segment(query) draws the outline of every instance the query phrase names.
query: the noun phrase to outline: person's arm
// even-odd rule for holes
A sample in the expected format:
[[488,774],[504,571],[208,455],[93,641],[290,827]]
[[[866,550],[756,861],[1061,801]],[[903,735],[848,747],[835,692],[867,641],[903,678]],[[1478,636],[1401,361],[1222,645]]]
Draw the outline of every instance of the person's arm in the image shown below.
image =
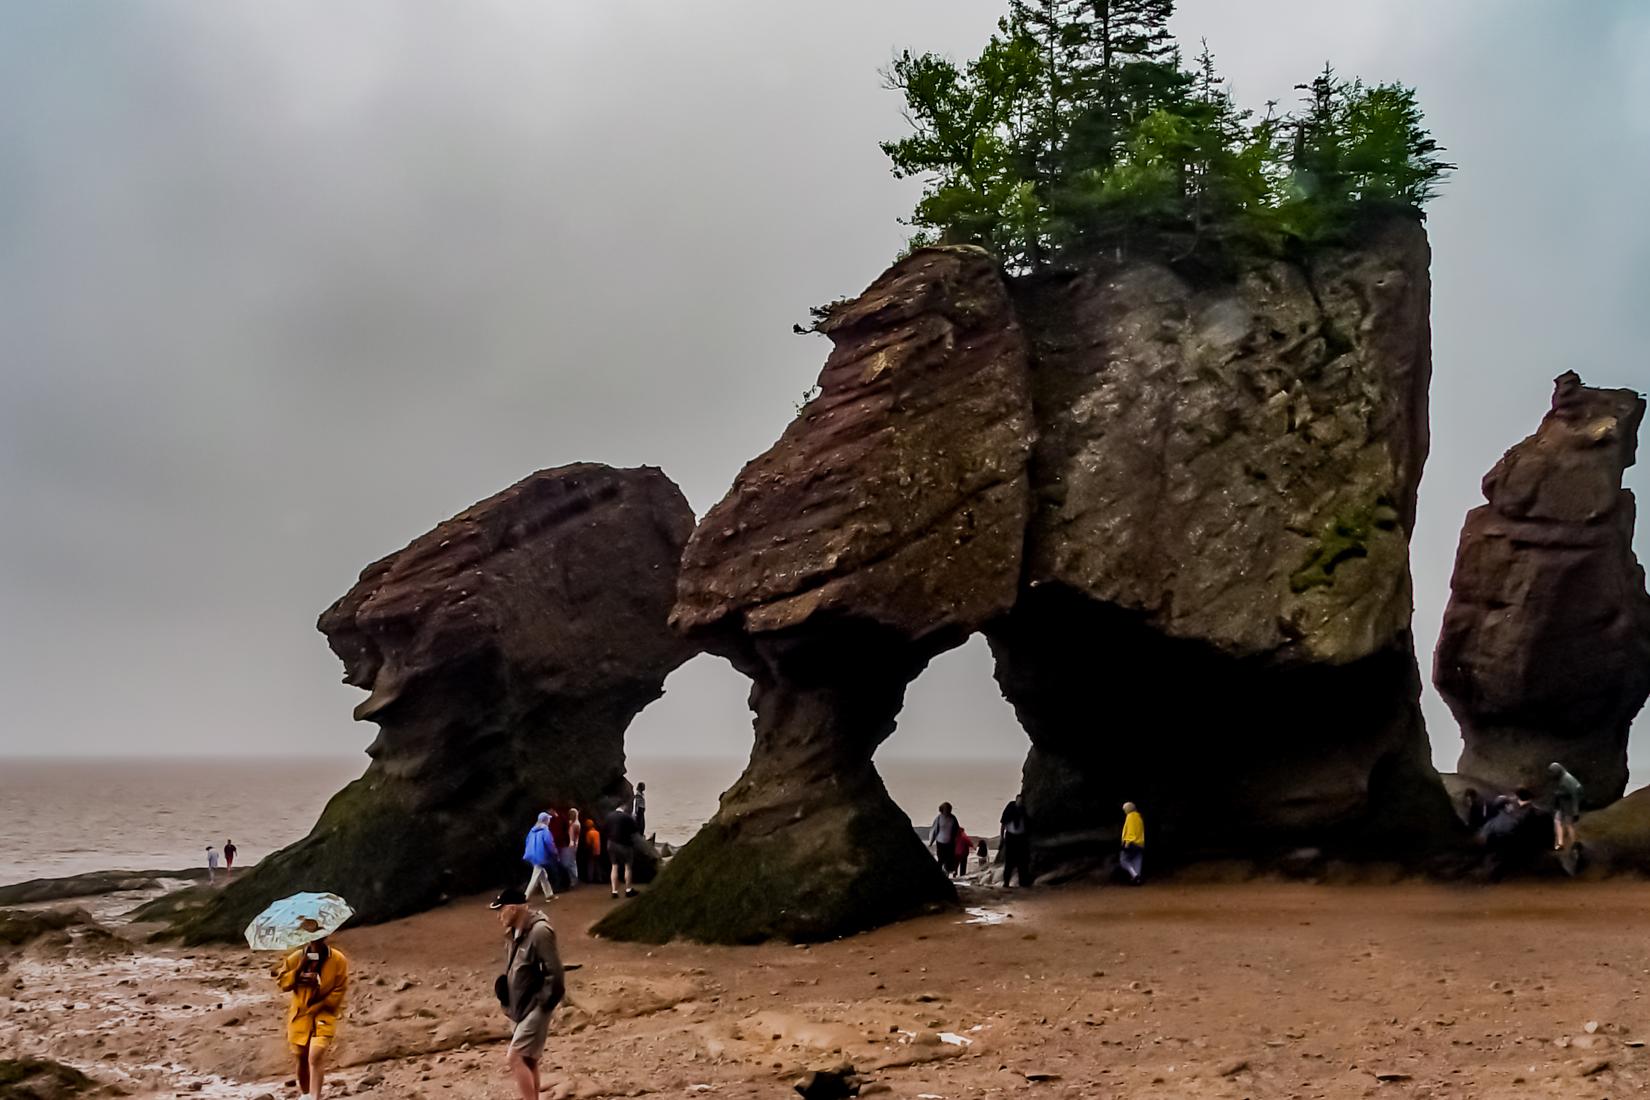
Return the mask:
[[314,1001],[310,1007],[311,1011],[336,1017],[341,1010],[344,1001],[348,983],[348,961],[341,955],[334,954],[331,958],[337,962],[331,982],[324,987],[319,984],[320,979],[317,975],[317,990]]
[[536,930],[534,945],[535,954],[544,969],[545,982],[540,992],[540,1000],[547,1010],[554,1009],[562,1000],[565,994],[565,977],[554,931],[547,925],[540,924]]
[[284,992],[291,992],[296,984],[298,970],[302,960],[302,952],[294,952],[285,958],[276,975],[279,989]]

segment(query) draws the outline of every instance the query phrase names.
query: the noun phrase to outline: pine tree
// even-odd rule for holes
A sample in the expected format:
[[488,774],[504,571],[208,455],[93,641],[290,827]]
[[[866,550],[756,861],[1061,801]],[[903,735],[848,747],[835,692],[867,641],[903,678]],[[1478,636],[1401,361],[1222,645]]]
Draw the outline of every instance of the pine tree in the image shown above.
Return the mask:
[[1453,168],[1424,126],[1413,88],[1343,81],[1329,65],[1308,85],[1300,109],[1280,117],[1271,103],[1259,121],[1238,108],[1206,45],[1189,72],[1167,28],[1173,0],[1009,0],[1009,11],[979,57],[963,65],[933,54],[902,53],[884,75],[903,94],[912,134],[883,144],[897,176],[923,177],[926,186],[911,218],[913,247],[933,241],[974,242],[995,250],[1013,272],[1142,247],[1174,260],[1278,252],[1295,242],[1309,246],[1352,234],[1368,211],[1393,206],[1417,209],[1433,197],[1441,177]]

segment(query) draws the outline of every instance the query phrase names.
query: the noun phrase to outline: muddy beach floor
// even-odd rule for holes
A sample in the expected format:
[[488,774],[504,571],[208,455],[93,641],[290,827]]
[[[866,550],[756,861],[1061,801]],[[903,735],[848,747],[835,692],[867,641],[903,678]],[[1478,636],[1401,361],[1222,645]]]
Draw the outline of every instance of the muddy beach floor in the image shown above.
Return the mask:
[[[569,1003],[557,1013],[544,1070],[547,1096],[784,1097],[801,1071],[848,1060],[887,1097],[1626,1097],[1650,1085],[1650,1020],[1641,1019],[1641,991],[1650,985],[1650,952],[1644,933],[1650,883],[1577,884],[1327,886],[1269,883],[971,891],[967,904],[991,910],[997,923],[965,923],[967,914],[939,915],[812,948],[647,947],[591,940],[584,930],[612,904],[604,889],[579,890],[547,907],[569,964]],[[181,949],[76,941],[23,948],[0,977],[0,1051],[67,1061],[136,1096],[293,1097],[268,958],[233,948]],[[455,1100],[511,1096],[503,1061],[504,1025],[490,999],[502,933],[479,898],[405,920],[339,934],[354,980],[329,1094]]]

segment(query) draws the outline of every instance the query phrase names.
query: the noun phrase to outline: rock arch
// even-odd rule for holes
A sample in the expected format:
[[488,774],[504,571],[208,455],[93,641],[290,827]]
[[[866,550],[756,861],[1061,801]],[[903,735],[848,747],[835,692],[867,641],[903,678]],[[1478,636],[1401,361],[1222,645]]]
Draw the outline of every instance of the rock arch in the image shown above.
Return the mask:
[[1308,263],[1257,262],[1227,278],[1192,278],[1154,261],[1007,282],[989,256],[970,248],[921,249],[820,325],[834,343],[816,398],[698,526],[685,554],[675,624],[751,676],[756,742],[746,772],[649,893],[608,915],[598,933],[659,942],[677,935],[720,942],[835,937],[952,899],[952,892],[887,797],[870,756],[892,729],[906,686],[932,657],[979,630],[990,638],[1002,687],[1034,744],[1024,772],[1030,809],[1046,844],[1095,849],[1094,826],[1112,821],[1124,796],[1153,808],[1169,855],[1255,855],[1305,844],[1339,853],[1413,858],[1450,839],[1455,822],[1428,754],[1410,626],[1408,539],[1427,442],[1426,396],[1430,370],[1428,246],[1413,218],[1373,225],[1357,247],[1325,250]]

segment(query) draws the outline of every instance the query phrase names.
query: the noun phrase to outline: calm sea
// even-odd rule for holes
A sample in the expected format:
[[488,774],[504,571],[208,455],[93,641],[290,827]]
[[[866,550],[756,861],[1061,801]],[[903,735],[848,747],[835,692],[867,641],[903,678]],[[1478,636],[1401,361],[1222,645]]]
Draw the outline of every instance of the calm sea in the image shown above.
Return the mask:
[[[205,848],[233,838],[240,862],[251,862],[307,834],[329,797],[366,768],[365,756],[268,760],[240,758],[96,760],[0,759],[0,884],[105,869],[170,869],[203,864]],[[877,761],[890,792],[919,826],[930,823],[940,800],[951,800],[965,829],[992,832],[1002,806],[1018,789],[1020,760],[943,761],[891,758]],[[679,758],[631,755],[630,778],[648,781],[648,830],[673,843],[684,843],[715,810],[721,793],[735,780],[746,762],[741,758]]]

